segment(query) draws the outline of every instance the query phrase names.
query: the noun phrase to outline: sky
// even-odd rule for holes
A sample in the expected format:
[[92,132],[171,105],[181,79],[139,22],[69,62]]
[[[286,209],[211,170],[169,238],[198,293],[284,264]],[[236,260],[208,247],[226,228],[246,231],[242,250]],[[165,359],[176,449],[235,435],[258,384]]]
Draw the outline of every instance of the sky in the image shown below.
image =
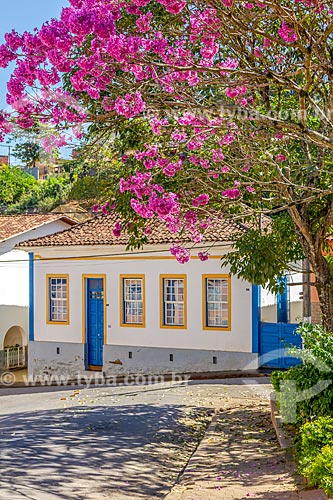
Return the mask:
[[[21,33],[25,31],[32,31],[35,27],[39,27],[46,21],[54,17],[58,17],[63,7],[68,6],[68,0],[2,0],[2,9],[0,19],[0,45],[4,40],[4,34],[14,28],[17,32]],[[10,69],[4,69],[0,68],[0,108],[3,109],[7,107],[6,102],[6,94],[7,90],[6,85],[11,72]],[[0,147],[0,154],[6,154],[5,147]]]

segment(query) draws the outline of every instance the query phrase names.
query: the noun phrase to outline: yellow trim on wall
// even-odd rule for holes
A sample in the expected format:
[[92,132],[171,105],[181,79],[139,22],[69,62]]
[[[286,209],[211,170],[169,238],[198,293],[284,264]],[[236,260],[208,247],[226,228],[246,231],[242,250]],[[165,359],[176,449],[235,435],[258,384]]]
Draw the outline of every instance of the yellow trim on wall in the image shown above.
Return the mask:
[[[48,261],[52,261],[57,260],[62,261],[71,260],[75,261],[76,260],[112,260],[110,261],[116,260],[120,261],[125,260],[172,260],[176,261],[175,256],[126,256],[121,255],[117,256],[92,256],[84,257],[86,256],[78,257],[43,257],[39,256],[37,260]],[[217,259],[221,260],[225,256],[221,255],[210,255],[208,259]],[[200,258],[197,256],[191,256],[191,260],[196,260]]]
[[[120,327],[139,328],[146,328],[146,301],[145,294],[146,296],[145,283],[145,274],[121,274],[120,277]],[[143,320],[142,324],[124,323],[123,319],[124,317],[124,310],[123,289],[123,285],[124,279],[142,279],[142,291],[143,313]]]
[[[202,277],[202,324],[203,330],[216,331],[231,331],[231,278],[230,274],[203,274]],[[228,327],[211,327],[207,326],[207,322],[206,293],[206,279],[228,279]]]
[[108,344],[107,343],[107,320],[106,297],[107,293],[106,284],[106,274],[83,274],[82,277],[82,343],[85,344],[86,342],[86,279],[94,278],[103,280],[104,299],[104,345]]
[[[69,325],[70,323],[70,298],[69,291],[70,293],[69,284],[69,274],[47,274],[46,277],[46,324],[53,325]],[[66,290],[67,294],[67,321],[59,322],[61,321],[52,321],[50,318],[50,290],[49,285],[51,277],[52,278],[66,278],[67,282]]]
[[[160,277],[160,329],[187,329],[187,274],[161,274]],[[164,279],[184,279],[184,325],[164,325],[164,289],[163,285],[164,283]]]

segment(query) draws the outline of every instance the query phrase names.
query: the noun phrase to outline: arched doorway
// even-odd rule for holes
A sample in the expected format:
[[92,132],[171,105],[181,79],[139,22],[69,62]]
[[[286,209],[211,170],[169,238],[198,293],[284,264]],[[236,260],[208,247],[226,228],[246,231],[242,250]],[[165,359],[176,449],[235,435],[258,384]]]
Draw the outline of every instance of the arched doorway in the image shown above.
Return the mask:
[[26,366],[27,356],[27,336],[24,330],[19,326],[15,325],[10,328],[7,332],[4,338],[4,351],[3,368],[8,370],[9,369],[13,369],[22,368]]

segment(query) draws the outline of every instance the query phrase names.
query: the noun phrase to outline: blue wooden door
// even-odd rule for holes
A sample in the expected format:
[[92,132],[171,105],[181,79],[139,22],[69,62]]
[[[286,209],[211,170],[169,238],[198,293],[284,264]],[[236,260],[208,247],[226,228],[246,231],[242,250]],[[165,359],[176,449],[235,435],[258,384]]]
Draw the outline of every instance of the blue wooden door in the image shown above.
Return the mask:
[[87,281],[87,302],[86,300],[87,308],[87,365],[102,366],[103,364],[104,327],[104,292],[103,279],[95,278],[89,278]]
[[301,347],[302,343],[301,336],[293,334],[298,326],[297,324],[274,323],[261,323],[260,325],[260,366],[275,368],[290,368],[290,367],[300,363],[299,359],[292,356],[288,353],[288,346],[292,346]]
[[294,334],[295,330],[298,325],[290,324],[284,324],[281,333],[282,352],[283,364],[283,368],[289,368],[301,362],[298,358],[295,358],[288,354],[288,349],[284,346],[289,346],[291,345],[297,347],[302,347],[302,340],[300,336]]
[[260,365],[265,367],[280,368],[281,362],[281,353],[280,330],[280,323],[260,323],[260,340],[259,344],[260,348]]

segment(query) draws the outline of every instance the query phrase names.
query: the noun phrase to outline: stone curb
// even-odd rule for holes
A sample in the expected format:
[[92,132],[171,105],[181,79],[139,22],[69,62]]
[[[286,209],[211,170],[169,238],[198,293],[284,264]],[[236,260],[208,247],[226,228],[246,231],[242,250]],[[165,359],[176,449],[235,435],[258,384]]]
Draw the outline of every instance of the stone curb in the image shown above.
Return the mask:
[[212,418],[211,422],[206,430],[204,435],[196,448],[193,452],[187,463],[178,477],[177,482],[173,487],[169,493],[165,496],[163,500],[179,500],[184,492],[191,483],[187,482],[182,485],[179,484],[180,480],[186,473],[186,471],[192,467],[194,462],[196,462],[198,453],[200,453],[200,450],[203,446],[205,441],[209,438],[210,434],[214,433],[220,415],[220,411],[215,411]]
[[[282,420],[281,416],[279,412],[278,406],[275,400],[271,398],[271,418],[274,429],[276,433],[277,439],[281,448],[286,451],[286,454],[288,466],[289,469],[294,471],[295,475],[295,464],[293,460],[291,451],[292,449],[292,438],[286,435],[282,425]],[[330,500],[322,489],[314,489],[308,490],[304,489],[306,486],[305,478],[301,476],[297,475],[298,483],[299,487],[298,494],[298,500]]]
[[292,441],[291,437],[285,435],[285,433],[282,427],[282,419],[279,413],[278,405],[277,404],[275,400],[271,399],[271,418],[276,434],[281,449],[286,450],[290,449],[292,446]]
[[[270,372],[253,370],[244,372],[240,371],[211,372],[193,373],[182,373],[161,375],[156,373],[156,377],[163,376],[165,382],[173,381],[173,377],[186,377],[186,380],[218,380],[238,378],[255,378],[270,377]],[[87,385],[92,386],[96,385],[105,386],[110,385],[110,379],[114,383],[118,384],[122,384],[129,375],[120,375],[112,379],[105,376],[105,384],[101,384],[93,379],[87,381],[84,377],[80,380],[76,379],[70,380],[62,387],[71,386],[83,386]],[[24,382],[17,382],[7,385],[0,382],[0,389],[20,388],[45,387],[54,387],[56,386],[61,387],[57,383],[52,381],[49,385],[48,383],[43,384],[39,382],[28,384],[28,385]],[[141,376],[145,374],[131,374],[131,377]],[[16,372],[8,372],[12,374]]]

